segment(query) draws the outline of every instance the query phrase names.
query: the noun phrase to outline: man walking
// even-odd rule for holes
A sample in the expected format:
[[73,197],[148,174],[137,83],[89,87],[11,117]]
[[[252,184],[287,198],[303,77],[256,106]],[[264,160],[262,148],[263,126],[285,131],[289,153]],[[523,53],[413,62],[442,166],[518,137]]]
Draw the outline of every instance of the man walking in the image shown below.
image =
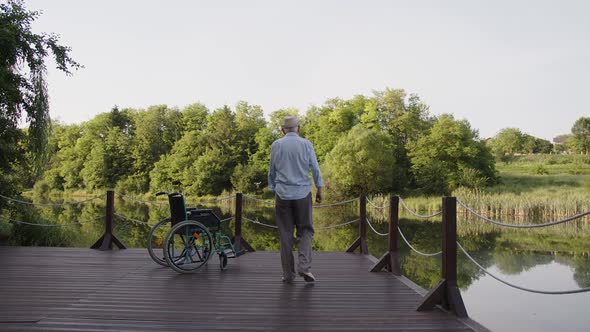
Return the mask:
[[283,281],[289,283],[293,281],[296,275],[294,266],[293,245],[294,240],[293,235],[296,226],[298,241],[298,261],[297,272],[303,277],[306,282],[314,282],[316,277],[310,272],[312,257],[312,251],[311,244],[313,235],[311,181],[309,177],[309,170],[311,169],[314,182],[317,189],[316,202],[320,203],[322,199],[322,193],[323,181],[313,146],[311,142],[299,136],[300,124],[295,116],[285,116],[281,127],[285,136],[273,142],[271,147],[270,168],[268,176],[268,182],[271,191],[275,192],[275,207],[276,221],[279,232],[281,252],[281,260],[283,272]]

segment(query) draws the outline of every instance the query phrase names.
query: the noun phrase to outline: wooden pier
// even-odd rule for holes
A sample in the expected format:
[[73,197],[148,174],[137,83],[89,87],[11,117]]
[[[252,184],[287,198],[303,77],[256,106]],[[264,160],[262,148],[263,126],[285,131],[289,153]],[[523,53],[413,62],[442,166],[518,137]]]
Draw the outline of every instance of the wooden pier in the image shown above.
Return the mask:
[[280,258],[278,252],[252,252],[230,261],[227,270],[220,272],[217,257],[213,257],[206,267],[194,274],[182,275],[154,263],[144,249],[111,250],[103,251],[76,248],[16,247],[0,247],[0,331],[486,331],[479,324],[467,318],[459,318],[438,308],[430,311],[416,311],[425,294],[404,278],[385,272],[369,272],[376,260],[370,255],[335,252],[314,252],[313,271],[318,279],[316,283],[306,283],[300,278],[290,285],[281,281]]

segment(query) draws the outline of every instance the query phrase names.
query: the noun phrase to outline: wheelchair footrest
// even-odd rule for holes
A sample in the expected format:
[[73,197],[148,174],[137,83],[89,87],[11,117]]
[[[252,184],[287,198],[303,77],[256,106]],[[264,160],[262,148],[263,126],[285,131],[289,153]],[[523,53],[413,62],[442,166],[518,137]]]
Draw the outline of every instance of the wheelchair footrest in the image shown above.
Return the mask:
[[237,256],[235,252],[230,248],[228,248],[224,250],[224,252],[227,256],[229,258],[236,258]]

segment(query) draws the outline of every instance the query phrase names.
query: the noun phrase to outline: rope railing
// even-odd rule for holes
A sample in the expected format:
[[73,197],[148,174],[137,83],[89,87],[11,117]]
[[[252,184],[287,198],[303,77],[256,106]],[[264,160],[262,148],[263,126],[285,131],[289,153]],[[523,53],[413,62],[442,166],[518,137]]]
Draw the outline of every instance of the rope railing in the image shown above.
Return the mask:
[[[344,226],[356,222],[357,222],[361,219],[356,218],[358,219],[351,220],[340,224],[322,227],[314,227],[314,229],[319,231],[331,229]],[[269,224],[263,223],[257,220],[252,219],[245,217],[243,217],[243,219],[249,222],[263,226],[267,227],[272,228],[278,229],[278,226]]]
[[114,213],[113,215],[123,220],[133,221],[134,222],[145,225],[149,226],[153,226],[152,225],[145,221],[140,220],[128,217],[120,214]]
[[487,270],[481,265],[465,250],[461,244],[457,241],[457,245],[470,261],[475,264],[478,268],[491,277],[504,284],[513,288],[528,292],[540,294],[553,295],[559,295],[581,293],[590,291],[590,288],[584,288],[572,290],[558,291],[550,291],[538,290],[527,288],[513,284],[502,279],[496,276]]
[[442,251],[441,251],[434,253],[424,253],[420,251],[411,245],[404,235],[401,229],[398,226],[398,230],[399,232],[401,237],[404,241],[412,250],[420,255],[428,257],[436,256],[442,254]]
[[442,214],[442,211],[440,211],[430,215],[422,215],[417,213],[409,208],[406,204],[404,200],[400,197],[399,200],[404,209],[414,216],[418,218],[428,219],[431,218],[435,217]]
[[384,209],[388,208],[388,205],[383,206],[379,206],[367,197],[366,199],[367,201],[373,208],[378,209]]
[[[168,204],[167,202],[147,200],[131,196],[126,195],[121,193],[117,193],[117,195],[123,198],[140,202],[146,204],[158,205],[163,206],[167,206]],[[199,200],[191,202],[187,202],[187,204],[199,204],[197,203],[206,204],[214,203],[218,202],[231,199],[234,197],[232,196],[227,196],[225,197],[208,200]]]
[[199,200],[187,202],[187,204],[210,204],[219,202],[232,199],[235,198],[232,196],[227,196],[225,197],[207,200]]
[[457,203],[463,207],[466,210],[480,219],[491,223],[497,225],[505,227],[516,228],[530,229],[531,228],[539,228],[557,225],[575,220],[585,216],[590,215],[590,211],[578,214],[561,220],[549,222],[541,224],[534,224],[520,225],[503,223],[492,219],[482,215],[478,213],[464,203],[457,199]]
[[[312,208],[323,208],[335,206],[342,205],[358,200],[359,198],[358,197],[349,200],[338,202],[327,204],[317,204],[312,206]],[[245,195],[243,195],[244,198],[261,203],[268,205],[274,205],[274,201],[271,201],[259,199],[251,196]]]
[[[142,224],[149,226],[154,226],[148,223],[148,222],[132,218],[119,214],[115,213],[113,215],[123,220],[127,220]],[[232,217],[228,217],[230,218],[226,218],[219,221],[221,222],[225,222],[230,220],[234,218]]]
[[254,197],[246,195],[243,195],[243,198],[257,202],[268,205],[274,205],[274,201],[270,201],[261,199]]
[[155,201],[141,199],[136,197],[130,196],[120,193],[117,192],[117,195],[123,198],[131,200],[140,202],[146,204],[158,205],[162,206],[164,205],[168,205],[168,203],[167,202]]
[[272,228],[278,229],[279,228],[275,225],[271,225],[263,223],[257,220],[255,220],[245,217],[243,217],[243,220],[256,224],[267,227]]
[[77,205],[81,204],[97,199],[102,197],[100,196],[95,196],[85,200],[79,201],[70,202],[58,203],[34,203],[26,201],[15,199],[7,196],[1,195],[0,194],[0,198],[3,198],[9,201],[10,201],[23,204],[37,206],[46,206],[44,207],[53,206],[58,206]]
[[360,220],[358,217],[357,219],[351,220],[340,224],[328,226],[315,228],[317,230],[326,230],[335,228],[340,227],[354,223],[359,221]]
[[323,208],[337,206],[342,205],[353,202],[359,200],[359,197],[348,200],[334,203],[326,204],[319,204],[311,206],[314,208]]
[[371,228],[374,233],[380,236],[388,236],[388,233],[381,233],[376,230],[373,226],[372,223],[371,223],[369,218],[367,218],[367,222],[370,228]]
[[104,216],[99,216],[94,218],[83,221],[77,221],[72,223],[62,224],[40,223],[34,223],[22,221],[3,216],[0,216],[0,218],[4,218],[3,219],[12,223],[27,225],[33,226],[46,227],[63,227],[67,226],[80,225],[99,219],[106,217],[103,215]]

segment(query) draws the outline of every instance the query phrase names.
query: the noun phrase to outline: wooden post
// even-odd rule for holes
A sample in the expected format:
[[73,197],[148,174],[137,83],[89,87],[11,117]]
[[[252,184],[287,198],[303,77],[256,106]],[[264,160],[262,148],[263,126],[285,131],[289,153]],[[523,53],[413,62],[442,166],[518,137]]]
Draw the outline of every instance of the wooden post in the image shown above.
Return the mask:
[[399,263],[398,248],[399,228],[398,230],[399,220],[399,197],[392,194],[390,194],[389,201],[389,215],[388,222],[389,220],[388,239],[388,250],[371,269],[370,272],[379,272],[386,267],[388,271],[393,273],[395,275],[402,276],[401,268]]
[[468,317],[467,312],[462,299],[457,283],[457,239],[456,222],[457,210],[455,197],[443,197],[442,208],[443,227],[442,252],[442,279],[425,297],[422,303],[417,309],[419,311],[430,310],[436,305],[442,305],[445,309],[449,310],[459,317]]
[[246,250],[247,251],[253,252],[255,251],[249,243],[243,238],[242,233],[242,215],[243,197],[243,193],[236,193],[235,212],[235,217],[234,215],[235,223],[235,230],[234,245],[236,252],[237,256],[244,254]]
[[97,249],[102,251],[107,250],[111,250],[113,242],[119,249],[127,249],[116,237],[112,232],[112,226],[114,214],[114,190],[108,190],[107,193],[106,205],[105,226],[105,233],[90,247],[93,249]]
[[367,224],[366,205],[367,201],[365,195],[361,195],[359,200],[360,204],[359,216],[359,237],[345,252],[354,252],[358,246],[361,254],[368,254],[368,248],[366,235],[367,231]]

